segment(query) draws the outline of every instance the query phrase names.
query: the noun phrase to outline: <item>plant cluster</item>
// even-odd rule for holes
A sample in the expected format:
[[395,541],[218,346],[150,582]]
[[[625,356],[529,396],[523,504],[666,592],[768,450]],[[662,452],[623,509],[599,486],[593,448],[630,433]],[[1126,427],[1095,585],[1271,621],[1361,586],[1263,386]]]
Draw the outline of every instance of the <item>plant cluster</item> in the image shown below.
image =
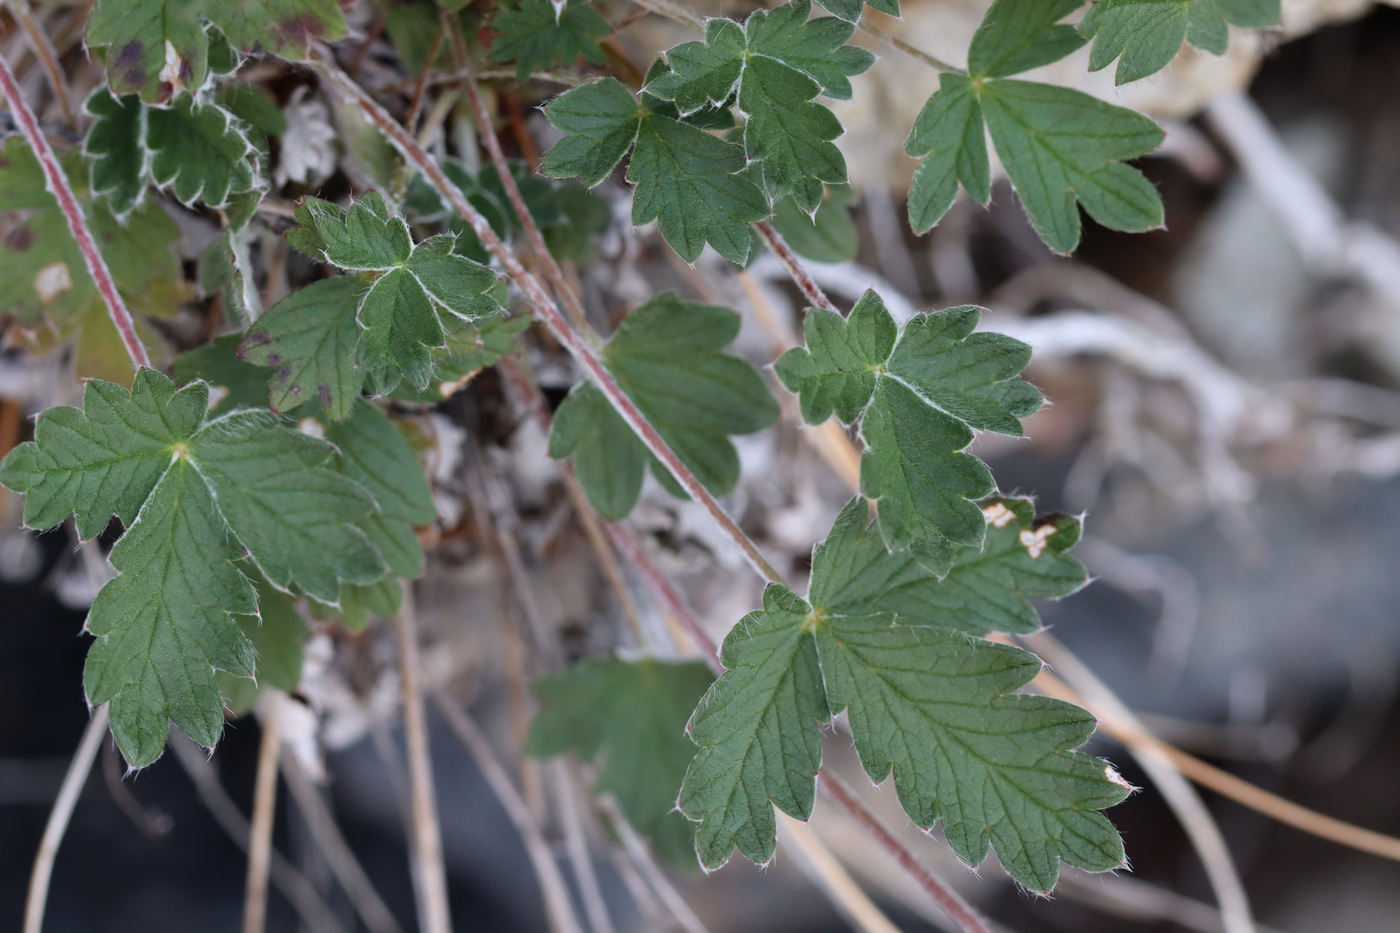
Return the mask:
[[[1087,580],[1071,554],[1081,523],[999,494],[989,468],[966,450],[978,431],[1018,435],[1043,398],[1021,375],[1032,351],[1014,338],[978,331],[979,308],[958,306],[897,322],[873,290],[842,315],[805,281],[795,253],[825,262],[854,252],[841,124],[824,101],[848,99],[877,56],[851,43],[864,9],[859,0],[827,0],[823,16],[806,0],[703,23],[703,37],[666,50],[647,70],[627,69],[607,40],[613,26],[586,0],[439,1],[412,56],[425,71],[446,56],[485,115],[478,79],[507,86],[564,68],[573,87],[544,104],[559,137],[535,172],[500,156],[487,116],[480,150],[432,156],[348,77],[326,45],[347,33],[335,0],[97,0],[85,35],[108,80],[86,99],[83,140],[54,157],[36,131],[7,139],[0,163],[0,209],[15,218],[0,250],[0,309],[19,325],[76,340],[84,406],[49,408],[0,466],[0,483],[24,496],[24,523],[41,530],[71,519],[83,540],[121,523],[109,581],[88,615],[87,701],[110,706],[112,730],[127,762],[141,768],[161,756],[170,722],[207,747],[219,741],[226,707],[250,709],[259,686],[295,687],[306,611],[354,627],[394,613],[425,558],[416,530],[436,520],[410,429],[393,416],[464,390],[477,372],[519,352],[532,318],[574,355],[584,376],[553,413],[548,455],[568,463],[597,515],[620,522],[634,509],[648,471],[673,495],[696,497],[715,515],[740,476],[733,438],[773,426],[781,408],[764,375],[729,349],[741,324],[735,311],[660,294],[631,311],[606,340],[593,332],[557,261],[588,258],[608,213],[589,191],[624,165],[634,225],[652,224],[686,262],[710,248],[738,266],[774,249],[810,297],[800,345],[772,365],[809,425],[837,417],[861,442],[860,489],[815,551],[805,596],[758,560],[772,585],[723,642],[718,677],[701,663],[596,657],[542,679],[529,751],[601,760],[597,784],[658,849],[717,869],[737,851],[760,863],[774,856],[775,807],[803,820],[812,813],[823,726],[843,711],[868,776],[893,785],[910,820],[942,830],[960,859],[978,865],[991,850],[1026,889],[1051,891],[1062,861],[1097,872],[1123,865],[1122,841],[1102,813],[1129,791],[1106,762],[1075,750],[1091,736],[1094,718],[1071,703],[1019,693],[1041,666],[1033,654],[986,637],[1038,628],[1030,599],[1067,596]],[[1133,82],[1166,66],[1183,43],[1220,54],[1232,25],[1264,28],[1278,19],[1279,0],[1099,0],[1073,25],[1083,0],[995,0],[968,48],[966,69],[949,68],[908,134],[904,150],[918,160],[907,219],[917,233],[936,225],[962,190],[983,204],[991,197],[993,150],[1037,234],[1059,254],[1080,243],[1080,209],[1109,229],[1142,232],[1162,225],[1162,201],[1131,162],[1163,141],[1152,119],[1073,89],[1017,77],[1093,43],[1089,65]],[[253,232],[274,200],[268,163],[287,124],[279,108],[240,71],[257,54],[307,62],[326,90],[359,109],[402,155],[396,190],[361,191],[343,204],[304,196],[286,238],[319,277],[263,310],[259,305]],[[174,253],[174,205],[220,223],[199,264],[199,290],[215,297],[223,323],[205,344],[130,376],[120,348],[164,346],[154,322],[195,297]],[[724,530],[755,554],[731,520]],[[913,67],[888,55],[878,67]]]

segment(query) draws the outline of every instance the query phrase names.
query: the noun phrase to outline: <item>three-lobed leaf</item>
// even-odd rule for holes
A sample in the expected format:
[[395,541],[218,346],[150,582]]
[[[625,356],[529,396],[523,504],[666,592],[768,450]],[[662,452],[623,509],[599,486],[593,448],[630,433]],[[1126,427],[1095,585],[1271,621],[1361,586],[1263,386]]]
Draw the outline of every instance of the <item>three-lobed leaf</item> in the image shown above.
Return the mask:
[[905,152],[922,160],[909,193],[909,220],[916,232],[925,232],[939,221],[954,201],[959,184],[980,204],[990,199],[990,164],[985,139],[988,133],[1036,233],[1053,251],[1069,254],[1077,245],[1081,236],[1080,206],[1098,222],[1112,229],[1139,232],[1160,227],[1162,219],[1161,197],[1142,174],[1124,163],[1153,151],[1163,140],[1162,130],[1147,117],[1076,90],[1005,77],[1056,60],[1084,43],[1074,27],[1056,22],[1082,4],[1074,0],[999,0],[991,6],[969,49],[969,75],[947,73],[940,77],[940,88],[926,103],[905,141]]
[[1281,11],[1280,0],[1098,0],[1079,25],[1079,32],[1095,41],[1090,54],[1090,71],[1097,71],[1118,60],[1114,83],[1121,85],[1146,77],[1166,67],[1185,43],[1216,55],[1224,54],[1228,46],[1230,25],[1251,28],[1266,28],[1277,24]]
[[985,523],[975,502],[993,489],[990,473],[979,460],[963,452],[978,429],[1020,435],[1021,419],[1037,411],[1043,399],[1038,390],[1018,377],[1030,358],[1029,346],[1005,335],[975,332],[981,310],[968,305],[917,316],[900,329],[877,294],[868,290],[845,320],[830,310],[810,309],[804,321],[805,346],[788,351],[774,365],[782,385],[798,394],[804,420],[816,424],[835,414],[846,424],[858,424],[866,449],[861,462],[861,491],[879,502],[881,531],[889,548],[914,549],[929,566],[943,571],[955,544],[981,544]]
[[746,616],[727,637],[721,657],[726,669],[691,717],[691,736],[700,747],[682,785],[681,810],[697,822],[697,851],[704,866],[717,869],[737,849],[755,861],[766,862],[774,852],[773,804],[801,820],[811,814],[816,773],[821,763],[820,726],[844,708],[865,770],[877,782],[892,775],[904,810],[924,829],[939,821],[956,854],[971,864],[982,862],[991,846],[1013,878],[1034,891],[1053,889],[1060,860],[1098,872],[1122,865],[1123,849],[1116,831],[1098,811],[1123,799],[1128,789],[1103,761],[1073,750],[1093,733],[1093,717],[1067,702],[1013,694],[1039,672],[1039,662],[1025,651],[971,637],[997,631],[1029,631],[1038,622],[1024,597],[1065,595],[1084,583],[1083,568],[1062,552],[1077,539],[1078,524],[1068,517],[1035,523],[1025,500],[994,500],[986,505],[985,520],[994,526],[985,549],[960,548],[950,573],[941,580],[905,555],[889,554],[870,520],[868,505],[859,498],[849,503],[814,556],[809,600],[775,584],[765,592],[763,610]]
[[385,561],[358,526],[375,510],[374,501],[361,485],[330,469],[332,446],[293,429],[264,412],[238,411],[208,421],[208,385],[199,382],[181,389],[156,370],[141,369],[131,390],[94,379],[86,388],[84,409],[52,407],[37,421],[34,440],[18,446],[0,464],[0,483],[25,495],[25,523],[31,527],[50,527],[72,513],[84,538],[100,532],[114,515],[129,527],[110,557],[119,575],[100,592],[88,617],[88,628],[96,637],[84,679],[91,703],[112,702],[112,729],[127,760],[135,766],[150,764],[161,752],[169,720],[207,746],[217,739],[222,721],[222,702],[214,669],[246,677],[253,669],[253,648],[229,614],[252,614],[258,607],[248,573],[255,565],[272,585],[285,590],[295,587],[324,602],[335,602],[343,582],[370,583],[384,575]]
[[[684,302],[668,292],[639,307],[624,321],[602,354],[616,381],[701,483],[717,495],[728,492],[739,479],[739,457],[729,437],[758,431],[776,422],[779,408],[759,375],[747,361],[722,352],[737,336],[741,320],[727,308]],[[648,462],[659,480],[670,485],[670,477],[597,388],[584,382],[571,393],[557,412],[550,438],[550,456],[560,459],[572,456],[582,485],[599,512],[611,519],[625,518],[637,501]]]
[[614,794],[626,818],[639,832],[650,837],[655,850],[677,864],[693,864],[694,827],[676,811],[677,794],[696,749],[685,737],[686,720],[715,677],[702,662],[667,662],[649,658],[632,661],[609,657],[587,660],[536,681],[533,688],[544,704],[531,725],[525,751],[541,758],[573,749],[585,762],[603,758],[594,791]]

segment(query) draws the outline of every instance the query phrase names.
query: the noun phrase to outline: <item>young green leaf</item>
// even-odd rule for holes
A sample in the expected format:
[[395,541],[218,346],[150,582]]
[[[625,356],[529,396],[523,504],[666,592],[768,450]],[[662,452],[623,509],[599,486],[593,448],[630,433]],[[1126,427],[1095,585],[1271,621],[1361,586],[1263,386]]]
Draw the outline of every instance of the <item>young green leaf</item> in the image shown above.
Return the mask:
[[135,94],[117,99],[104,87],[100,87],[89,96],[84,108],[95,118],[84,142],[84,153],[89,157],[91,189],[94,193],[106,196],[113,211],[119,217],[127,216],[141,201],[147,185],[146,108]]
[[773,858],[776,829],[773,806],[803,821],[811,815],[815,797],[815,776],[821,765],[820,726],[830,718],[810,622],[811,606],[785,587],[774,585],[764,591],[764,609],[749,614],[727,635],[720,656],[726,670],[698,704],[686,730],[700,750],[686,772],[680,795],[681,811],[696,822],[696,847],[701,863],[711,871],[724,865],[737,845],[742,854],[761,865]]
[[676,798],[696,748],[685,737],[687,717],[715,678],[701,662],[626,661],[613,657],[588,660],[536,681],[534,689],[544,704],[531,726],[525,751],[541,758],[573,749],[586,762],[605,756],[595,787],[597,793],[613,793],[629,822],[641,833],[650,837],[655,850],[677,864],[693,864],[694,828],[676,812]]
[[756,10],[742,27],[730,20],[714,19],[707,24],[705,41],[680,45],[666,52],[666,70],[653,70],[646,92],[673,101],[684,115],[709,104],[726,105],[737,91],[737,107],[748,117],[742,134],[748,160],[762,162],[765,190],[772,199],[792,194],[801,208],[812,211],[821,203],[822,183],[846,182],[845,159],[831,141],[842,133],[842,126],[827,107],[813,102],[820,93],[835,99],[850,99],[850,76],[865,72],[875,60],[871,53],[845,45],[855,27],[851,23],[827,17],[809,21],[810,0],[797,0],[770,11]]
[[434,352],[435,379],[441,381],[421,391],[402,385],[391,395],[397,400],[425,403],[439,402],[460,390],[479,372],[521,349],[519,334],[531,325],[529,316],[506,317],[496,314],[474,323],[452,320],[445,322],[448,332],[447,346]]
[[355,321],[364,284],[358,277],[344,276],[318,281],[288,295],[263,315],[242,339],[238,355],[251,364],[272,369],[269,394],[265,401],[274,411],[287,412],[314,398],[336,420],[346,418],[359,395],[365,378],[356,359],[361,332]]
[[831,613],[854,615],[893,612],[900,624],[929,625],[979,636],[997,632],[1029,633],[1039,628],[1039,618],[1027,599],[1061,597],[1075,592],[1088,581],[1084,567],[1066,552],[1079,540],[1079,521],[1066,515],[1053,515],[1036,522],[1032,504],[1026,499],[994,499],[983,503],[982,511],[988,525],[984,547],[964,546],[956,549],[949,572],[940,579],[908,555],[889,552],[865,500],[858,497],[846,505],[825,541],[814,551],[810,598],[813,604]]
[[147,144],[152,154],[150,165],[151,176],[158,185],[169,188],[178,200],[189,206],[201,201],[212,207],[225,207],[231,194],[249,191],[262,185],[258,167],[258,151],[249,140],[242,126],[231,114],[214,104],[198,103],[187,93],[177,98],[170,108],[149,108],[146,116]]
[[[434,377],[433,351],[447,343],[440,313],[470,320],[498,307],[490,295],[497,282],[494,272],[454,251],[455,237],[438,235],[414,246],[405,220],[394,215],[380,194],[369,192],[347,210],[316,198],[305,199],[296,211],[301,226],[287,235],[296,249],[345,269],[373,273],[371,286],[357,295],[353,323],[346,324],[340,298],[350,286],[325,286],[313,299],[303,299],[274,321],[275,331],[261,321],[245,342],[245,355],[261,346],[254,354],[263,365],[287,367],[288,380],[280,384],[284,392],[306,392],[313,374],[324,406],[343,415],[362,381],[374,392],[387,395],[405,380],[422,391]],[[287,316],[314,304],[316,319],[294,324]],[[352,353],[343,352],[350,328],[357,324]],[[274,333],[282,338],[279,349],[270,348]],[[298,292],[285,301],[298,300]]]
[[606,58],[597,40],[610,35],[611,25],[584,0],[570,0],[560,9],[548,0],[507,0],[491,23],[503,34],[491,46],[488,57],[495,62],[515,62],[517,77],[524,81],[533,73],[558,64],[571,65],[580,57],[597,66],[605,65]]
[[326,438],[337,447],[339,470],[368,491],[376,503],[377,510],[360,523],[361,528],[384,556],[392,573],[400,577],[415,578],[422,572],[423,553],[412,527],[431,524],[436,517],[436,510],[428,484],[412,450],[394,423],[383,411],[364,400],[358,400],[348,418],[327,427]]
[[1229,24],[1247,28],[1266,28],[1278,23],[1281,11],[1280,0],[1098,0],[1080,24],[1079,32],[1095,40],[1090,57],[1090,70],[1097,71],[1118,60],[1114,83],[1121,85],[1149,76],[1167,66],[1185,42],[1198,49],[1217,55],[1223,55],[1228,48]]
[[1082,6],[1084,0],[995,0],[972,38],[968,54],[968,72],[974,78],[998,78],[1021,73],[1058,60],[1078,49],[1086,40],[1070,25],[1057,22]]
[[1031,891],[1048,892],[1056,885],[1059,859],[1094,872],[1120,868],[1125,858],[1119,834],[1098,810],[1122,801],[1130,789],[1102,760],[1073,750],[1091,737],[1095,721],[1091,714],[1061,700],[1011,694],[1033,679],[1042,665],[1027,652],[931,627],[894,624],[893,614],[829,616],[816,626],[815,641],[831,711],[846,709],[859,756],[871,780],[882,781],[892,774],[901,805],[918,826],[929,829],[939,820],[953,852],[970,864],[979,864],[993,846],[1006,872]]
[[[751,364],[721,351],[737,337],[740,321],[735,313],[722,307],[686,303],[667,292],[635,310],[625,321],[604,350],[603,357],[620,386],[703,485],[717,494],[725,494],[737,483],[740,461],[729,436],[756,432],[776,422],[778,405]],[[551,457],[575,456],[581,482],[594,505],[609,518],[623,518],[636,503],[649,453],[596,389],[583,384],[562,405],[551,435]],[[659,464],[652,464],[660,480],[665,475]]]
[[248,52],[258,45],[271,54],[291,58],[305,58],[314,42],[342,39],[347,25],[335,0],[114,0],[100,0],[88,20],[87,45],[104,51],[109,85],[116,94],[139,93],[145,102],[160,103],[186,87],[193,93],[203,89],[211,70],[211,42],[216,72],[231,68],[230,48]]
[[0,483],[25,495],[25,522],[31,527],[49,527],[73,512],[81,536],[96,535],[114,514],[129,527],[110,558],[120,574],[100,592],[89,615],[88,627],[97,637],[85,677],[91,703],[112,702],[112,727],[124,754],[135,767],[151,763],[161,753],[167,721],[172,720],[200,743],[214,744],[222,724],[221,701],[213,668],[244,676],[253,673],[253,649],[229,615],[255,612],[254,590],[235,560],[248,555],[273,585],[285,589],[295,584],[323,601],[334,601],[342,581],[368,583],[383,575],[384,561],[355,525],[371,512],[374,503],[358,484],[326,468],[333,448],[257,412],[238,412],[207,422],[208,386],[200,382],[182,389],[156,370],[141,369],[131,391],[94,379],[85,390],[85,409],[51,408],[37,421],[34,441],[20,445],[0,463]]
[[635,143],[635,151],[627,171],[627,180],[634,185],[633,222],[640,225],[657,220],[664,237],[684,260],[695,261],[707,242],[731,261],[746,262],[752,245],[748,225],[769,215],[767,198],[744,173],[744,154],[737,146],[666,114],[670,108],[655,108],[637,100],[617,79],[607,78],[566,92],[549,104],[546,113],[552,124],[567,134],[548,154],[541,171],[556,178],[577,175],[589,186],[599,184]]
[[975,332],[981,310],[967,305],[915,317],[901,331],[877,294],[868,290],[845,321],[833,312],[810,308],[804,323],[806,346],[787,351],[774,366],[782,385],[799,395],[804,420],[816,424],[835,414],[846,424],[859,423],[866,450],[861,463],[862,492],[879,501],[881,529],[888,547],[916,550],[930,567],[944,573],[949,544],[981,544],[986,523],[974,502],[992,491],[991,475],[979,460],[961,451],[972,441],[973,429],[1020,435],[1020,419],[1037,411],[1043,399],[1037,389],[1017,378],[1031,357],[1027,345],[1004,335]]

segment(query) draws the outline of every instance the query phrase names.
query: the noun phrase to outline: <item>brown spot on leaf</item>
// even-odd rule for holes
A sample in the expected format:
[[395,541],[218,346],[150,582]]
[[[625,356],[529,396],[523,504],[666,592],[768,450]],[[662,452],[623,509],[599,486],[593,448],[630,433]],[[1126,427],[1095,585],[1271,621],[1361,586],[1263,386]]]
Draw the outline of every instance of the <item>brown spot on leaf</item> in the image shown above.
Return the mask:
[[328,409],[332,408],[333,402],[332,394],[329,386],[321,382],[318,386],[318,395],[323,408]]
[[19,226],[6,235],[3,242],[7,248],[17,251],[26,251],[32,246],[36,236],[33,230],[25,226]]
[[265,363],[269,366],[276,367],[283,361],[279,354],[269,354]]
[[111,71],[118,72],[123,81],[129,86],[134,87],[144,86],[146,79],[146,69],[141,65],[144,54],[144,43],[138,40],[134,40],[121,48],[109,67]]
[[245,336],[244,344],[263,345],[270,342],[270,336],[268,332],[264,331],[254,331]]
[[271,30],[276,39],[274,44],[282,47],[291,46],[304,50],[314,41],[322,37],[325,32],[325,24],[313,14],[307,13],[277,23]]
[[[280,380],[290,379],[291,369],[289,364],[281,367],[276,370],[276,378]],[[295,394],[301,392],[300,387],[294,386],[291,391]]]

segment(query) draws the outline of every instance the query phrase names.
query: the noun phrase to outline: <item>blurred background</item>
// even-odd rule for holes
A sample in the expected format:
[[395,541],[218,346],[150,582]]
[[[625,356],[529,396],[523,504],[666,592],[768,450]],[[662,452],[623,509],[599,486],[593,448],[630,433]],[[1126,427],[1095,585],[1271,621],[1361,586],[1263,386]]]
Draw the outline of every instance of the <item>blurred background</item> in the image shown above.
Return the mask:
[[[1018,335],[1037,349],[1029,375],[1053,403],[1027,423],[1028,439],[982,438],[976,444],[1004,491],[1036,495],[1040,511],[1084,512],[1086,537],[1077,551],[1096,579],[1076,596],[1040,607],[1045,624],[1164,739],[1288,800],[1383,833],[1400,834],[1400,41],[1400,8],[1355,0],[1287,0],[1281,29],[1235,37],[1224,58],[1187,50],[1167,72],[1115,92],[1108,72],[1085,75],[1084,54],[1030,77],[1067,82],[1145,110],[1168,128],[1167,145],[1138,165],[1163,193],[1168,228],[1144,235],[1113,234],[1086,220],[1084,243],[1072,260],[1054,256],[1037,240],[1004,180],[986,209],[961,199],[928,237],[909,235],[902,202],[914,162],[900,154],[901,133],[935,86],[936,74],[891,49],[841,108],[854,195],[803,242],[814,277],[843,305],[875,285],[898,314],[968,302],[988,307],[983,327]],[[490,369],[446,403],[417,410],[442,515],[417,600],[428,679],[464,702],[508,772],[518,767],[522,698],[519,589],[504,564],[503,540],[518,546],[537,615],[567,659],[619,648],[618,611],[533,423],[505,380]],[[237,930],[243,903],[244,855],[232,838],[251,801],[260,732],[254,716],[233,720],[212,759],[177,734],[161,762],[131,777],[108,742],[86,786],[57,862],[46,925],[53,932]],[[400,926],[414,927],[394,650],[382,620],[357,633],[314,624],[290,751],[320,783],[281,793],[275,837],[283,882],[296,873],[327,905],[321,928],[360,929],[311,824],[329,812]],[[0,930],[19,928],[30,863],[66,765],[88,718],[81,691],[85,608],[106,576],[98,541],[80,549],[65,528],[37,537],[18,530],[18,497],[0,493]],[[1123,748],[1100,736],[1092,746],[1142,791],[1108,813],[1125,837],[1132,870],[1107,878],[1070,871],[1052,899],[1019,892],[992,862],[974,873],[909,827],[887,787],[867,797],[965,896],[1008,931],[1221,930],[1207,873],[1161,796]],[[1400,865],[1306,835],[1203,790],[1245,883],[1261,928],[1298,933],[1400,931]],[[746,322],[735,352],[766,365],[800,325],[801,300],[771,255],[741,273],[712,253],[687,268],[650,229],[632,230],[616,176],[598,189],[589,260],[575,267],[589,309],[605,324],[662,289],[741,310]],[[430,728],[457,930],[540,931],[548,929],[530,860],[479,761],[434,714]],[[762,547],[796,578],[848,495],[835,454],[788,422],[740,440],[744,476],[727,503]],[[341,196],[392,175],[390,157],[298,68],[253,61],[258,87],[291,118],[272,144],[276,197]],[[650,484],[632,521],[652,557],[718,636],[759,602],[760,584],[699,510]],[[851,930],[792,857],[760,869],[738,858],[716,875],[664,868],[709,931],[741,933]],[[8,327],[0,374],[0,439],[12,446],[37,408],[76,398],[73,355]],[[629,863],[580,797],[565,808],[525,791],[566,867],[563,821],[581,819],[594,870],[618,930],[662,929]],[[882,851],[820,803],[810,826],[904,931],[949,928]],[[349,6],[357,34],[336,49],[362,82],[402,107],[417,4]],[[906,0],[905,18],[885,27],[933,54],[958,60],[987,4],[976,0]],[[523,122],[502,140],[527,162],[553,140],[535,105],[550,89],[502,84],[503,109]],[[312,273],[279,241],[286,219],[266,216],[255,254],[269,301]],[[579,377],[546,335],[528,333],[527,361],[555,405]],[[663,47],[692,37],[650,16],[619,31],[616,52],[643,66]],[[174,347],[197,344],[213,325],[210,301],[190,292],[160,332]],[[39,100],[42,76],[2,12],[0,46]],[[316,929],[280,891],[272,896],[269,930]],[[827,760],[865,789],[846,734],[831,734]],[[184,255],[198,256],[211,225],[188,212],[178,215]],[[440,108],[440,150],[471,140],[451,102]],[[69,34],[64,59],[80,92],[98,79]],[[586,776],[573,764],[538,768],[568,796]],[[34,12],[60,38],[73,8],[50,3]],[[616,24],[629,10],[601,4]]]

